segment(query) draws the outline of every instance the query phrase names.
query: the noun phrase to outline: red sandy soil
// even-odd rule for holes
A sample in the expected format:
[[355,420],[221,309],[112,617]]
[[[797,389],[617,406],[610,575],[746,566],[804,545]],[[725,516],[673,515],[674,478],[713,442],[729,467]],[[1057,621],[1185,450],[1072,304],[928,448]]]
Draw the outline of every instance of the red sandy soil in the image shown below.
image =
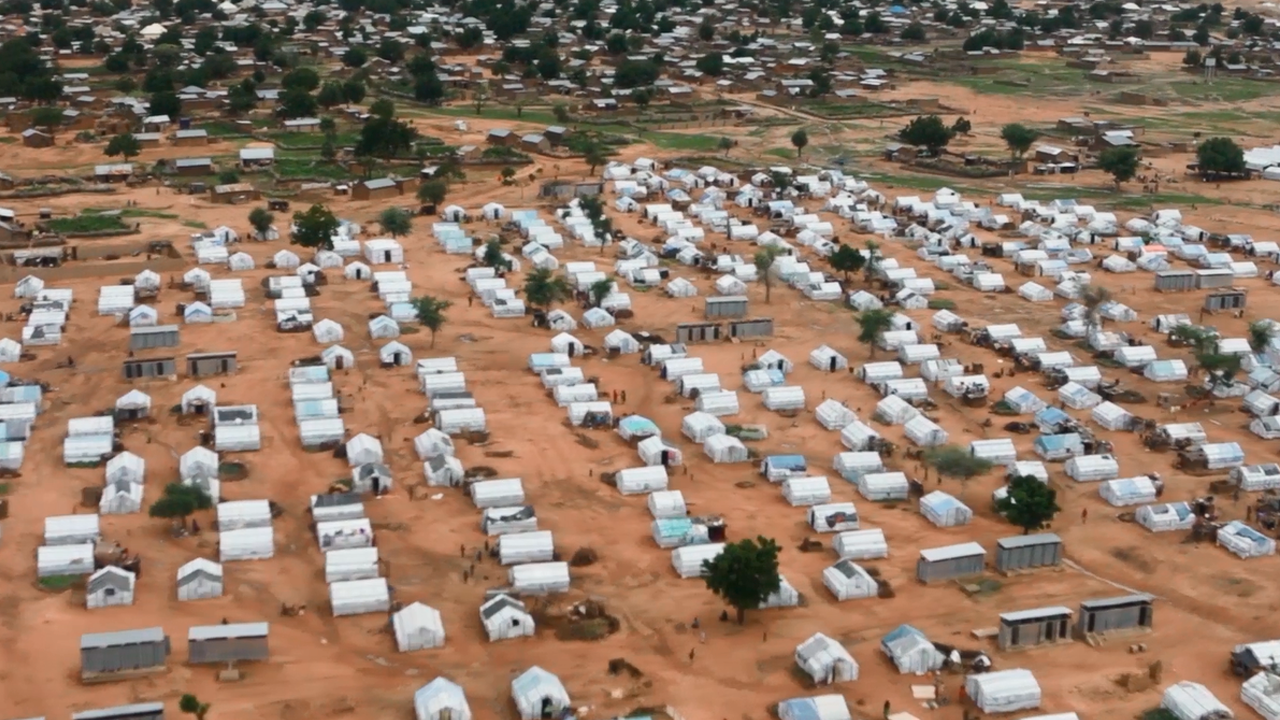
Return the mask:
[[[1092,487],[1076,485],[1052,468],[1064,511],[1052,529],[1064,537],[1068,556],[1091,573],[1065,569],[1013,576],[994,594],[970,598],[952,584],[924,588],[913,580],[918,550],[973,539],[985,545],[1017,532],[988,507],[997,472],[962,487],[945,483],[977,511],[968,528],[936,529],[908,506],[873,506],[828,468],[841,443],[806,414],[792,421],[762,409],[758,398],[743,391],[741,422],[765,423],[771,432],[759,453],[804,453],[813,469],[829,474],[836,499],[858,501],[864,527],[883,528],[891,546],[891,558],[874,563],[898,597],[836,604],[820,582],[821,570],[836,560],[831,551],[803,554],[794,548],[809,534],[802,509],[789,507],[750,465],[713,466],[678,430],[692,403],[665,401],[672,389],[634,356],[578,361],[607,391],[627,390],[629,402],[616,411],[647,415],[686,450],[687,469],[671,479],[697,513],[722,513],[734,538],[768,535],[782,544],[781,571],[809,600],[805,608],[751,612],[744,627],[715,621],[724,606],[697,581],[677,580],[667,552],[653,545],[644,497],[625,498],[599,481],[599,473],[639,465],[635,452],[612,433],[598,433],[599,449],[583,448],[525,364],[528,353],[547,350],[551,334],[522,320],[494,321],[480,303],[469,307],[459,272],[466,260],[441,253],[422,218],[404,244],[414,287],[455,303],[433,349],[426,331],[401,338],[421,357],[455,355],[488,418],[493,441],[483,449],[460,443],[460,460],[524,479],[527,495],[565,556],[582,546],[598,550],[600,562],[574,571],[572,599],[598,595],[622,620],[622,631],[600,642],[565,644],[544,631],[534,639],[488,644],[476,613],[485,588],[505,583],[506,572],[487,560],[468,584],[458,550],[483,544],[478,512],[459,491],[411,502],[404,487],[422,480],[410,440],[424,428],[411,422],[426,406],[411,369],[381,370],[365,322],[381,305],[366,283],[336,279],[313,300],[315,315],[342,323],[359,367],[336,375],[336,388],[356,401],[346,427],[381,436],[398,483],[395,493],[367,505],[398,601],[427,603],[442,612],[449,637],[445,649],[397,655],[383,616],[330,617],[321,554],[307,526],[307,498],[348,472],[345,461],[301,451],[285,376],[291,360],[320,352],[311,335],[276,335],[259,280],[273,272],[261,267],[284,243],[244,244],[261,269],[241,274],[250,299],[235,323],[183,327],[180,353],[236,349],[241,370],[210,382],[222,403],[258,403],[264,438],[262,451],[237,457],[251,466],[248,480],[223,485],[227,499],[271,498],[287,510],[277,522],[275,559],[227,564],[224,598],[179,604],[175,598],[174,571],[195,556],[216,558],[215,534],[176,540],[145,514],[104,517],[103,534],[145,557],[135,606],[86,611],[80,590],[51,594],[35,584],[34,555],[46,516],[78,512],[80,488],[102,484],[102,470],[66,469],[60,455],[67,419],[105,409],[132,386],[151,394],[159,419],[128,431],[124,445],[147,460],[147,503],[177,476],[177,457],[197,443],[195,427],[179,427],[167,411],[195,381],[126,383],[120,375],[128,331],[95,313],[96,290],[119,276],[105,262],[101,278],[67,283],[77,294],[64,345],[8,370],[55,386],[29,446],[21,479],[13,481],[0,561],[0,695],[6,716],[49,715],[131,702],[175,699],[187,691],[213,703],[212,719],[299,720],[333,715],[396,720],[410,717],[412,691],[440,674],[462,684],[478,719],[514,717],[508,681],[534,663],[558,674],[587,718],[602,718],[641,706],[672,705],[687,719],[763,718],[773,702],[814,692],[797,681],[791,656],[797,643],[820,631],[843,641],[861,665],[860,680],[837,688],[858,711],[877,715],[884,700],[936,720],[960,718],[956,705],[929,712],[911,701],[910,685],[928,681],[896,674],[879,650],[879,637],[900,623],[913,623],[936,640],[993,652],[997,668],[1029,667],[1044,687],[1044,712],[1075,710],[1087,719],[1129,717],[1160,702],[1159,689],[1129,695],[1113,679],[1161,659],[1166,683],[1187,679],[1205,683],[1236,713],[1247,713],[1225,661],[1234,643],[1277,637],[1275,558],[1242,562],[1223,551],[1120,522]],[[776,336],[764,343],[699,345],[692,350],[732,389],[742,363],[771,346],[798,365],[791,382],[805,387],[810,408],[834,396],[867,417],[878,398],[849,375],[821,374],[806,363],[807,353],[825,341],[861,364],[868,352],[856,343],[853,313],[835,304],[815,304],[780,286],[767,306],[759,286],[751,288],[754,313],[775,318]],[[997,613],[1121,594],[1120,585],[1157,595],[1156,632],[1138,638],[1149,650],[1133,656],[1125,639],[1094,648],[1082,643],[1003,654],[968,633],[997,624]],[[166,675],[84,687],[77,680],[79,634],[158,625],[171,634],[174,651]],[[186,666],[186,629],[223,620],[272,622],[271,661],[248,667],[241,683],[218,684],[215,669]],[[108,197],[77,196],[12,203],[25,218],[44,205],[66,213],[85,206],[122,206],[124,201],[246,231],[246,211],[145,188]],[[1027,335],[1047,336],[1060,307],[958,289],[942,292],[970,322],[1018,322]],[[1208,481],[1177,474],[1168,455],[1148,454],[1131,435],[1111,433],[1125,475],[1161,471],[1170,501],[1203,494]],[[1253,463],[1274,460],[1274,449],[1243,430],[1246,419],[1226,403],[1158,418],[1205,423],[1212,441],[1239,440]],[[1093,274],[1146,319],[1156,312],[1196,312],[1200,296],[1154,295],[1148,276]],[[676,322],[699,318],[701,302],[631,291],[637,317],[620,327],[670,333]],[[490,198],[523,208],[535,192],[485,180],[457,188],[449,199],[475,211]],[[937,392],[940,420],[956,444],[983,437],[986,412],[959,407]],[[1247,322],[1268,315],[1276,290],[1255,279],[1244,319],[1212,318],[1227,335],[1242,335]],[[191,231],[174,221],[141,219],[144,238],[183,238]],[[999,367],[993,354],[952,340],[944,354]],[[607,675],[607,661],[621,656],[646,674],[639,683]],[[336,200],[338,215],[369,222],[381,206]],[[164,323],[190,294],[165,289],[157,302]],[[1236,217],[1261,238],[1276,228],[1261,211]],[[614,217],[619,228],[646,240],[658,232],[628,217]],[[613,258],[571,245],[560,257],[612,264]],[[1187,218],[1216,230],[1223,207]],[[886,252],[942,280],[892,242]],[[994,381],[994,398],[1015,384],[1038,381],[1024,376]],[[307,604],[302,617],[278,617],[281,602]],[[1164,388],[1127,376],[1125,381],[1152,398]],[[673,266],[708,295],[711,280]],[[1122,328],[1163,346],[1139,321]],[[605,332],[583,330],[577,336],[598,347]],[[1244,505],[1226,501],[1225,517],[1243,517]],[[1031,435],[1015,438],[1023,457],[1031,457]],[[75,371],[53,367],[68,354],[78,361]],[[482,239],[498,228],[475,223],[470,230]],[[700,617],[706,644],[686,626]],[[511,458],[486,457],[485,450],[512,450]],[[1148,418],[1158,411],[1149,404],[1133,409]],[[1012,285],[1017,279],[1008,263],[998,261]],[[926,325],[932,311],[909,313]],[[563,175],[586,174],[565,163]],[[1162,358],[1186,354],[1161,347]]]

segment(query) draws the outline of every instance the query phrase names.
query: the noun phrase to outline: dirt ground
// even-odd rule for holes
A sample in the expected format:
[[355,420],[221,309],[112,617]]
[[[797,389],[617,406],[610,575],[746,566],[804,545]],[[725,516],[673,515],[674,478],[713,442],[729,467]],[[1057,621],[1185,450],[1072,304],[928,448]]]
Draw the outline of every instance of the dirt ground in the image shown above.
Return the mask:
[[[366,503],[398,602],[421,601],[441,611],[449,638],[445,649],[397,655],[383,615],[331,618],[318,545],[308,528],[307,499],[349,472],[345,460],[301,451],[285,376],[291,361],[320,352],[311,334],[277,335],[260,281],[274,272],[262,266],[285,242],[243,244],[260,269],[241,273],[249,300],[232,324],[183,326],[180,353],[237,350],[239,372],[209,381],[223,404],[258,403],[264,449],[234,458],[250,465],[249,479],[222,486],[226,499],[271,498],[286,509],[275,523],[276,555],[271,561],[228,563],[224,598],[178,604],[174,572],[194,557],[217,558],[215,534],[173,539],[165,522],[139,514],[103,518],[104,534],[145,558],[135,606],[86,611],[82,591],[47,592],[35,583],[34,560],[45,516],[94,511],[77,506],[81,488],[102,484],[102,469],[64,469],[60,449],[68,419],[104,410],[133,386],[151,394],[158,417],[127,430],[124,445],[147,460],[146,504],[177,476],[177,457],[197,443],[196,427],[180,426],[167,412],[195,380],[124,382],[128,330],[95,313],[98,288],[120,277],[104,262],[101,277],[57,284],[77,292],[64,343],[6,371],[53,384],[19,479],[12,481],[0,565],[0,696],[8,716],[50,715],[131,702],[167,700],[189,691],[214,704],[211,717],[266,720],[344,716],[398,720],[411,717],[413,691],[440,674],[463,685],[477,719],[514,717],[509,680],[535,663],[559,675],[585,717],[599,718],[667,704],[689,719],[765,718],[773,702],[815,692],[797,680],[792,657],[796,644],[818,631],[842,640],[862,667],[859,681],[836,688],[859,713],[878,716],[884,700],[927,719],[959,720],[956,704],[929,712],[912,700],[910,686],[928,681],[897,674],[877,647],[882,634],[907,621],[939,641],[992,652],[997,668],[1028,667],[1043,685],[1043,712],[1075,710],[1088,719],[1130,717],[1159,703],[1159,688],[1130,694],[1115,679],[1161,660],[1166,684],[1185,679],[1205,683],[1236,713],[1246,713],[1226,660],[1234,643],[1280,637],[1274,558],[1242,562],[1219,548],[1181,543],[1181,533],[1158,536],[1119,520],[1091,486],[1075,484],[1051,466],[1063,513],[1051,528],[1065,539],[1067,557],[1080,567],[997,578],[1000,589],[970,598],[954,584],[924,587],[913,579],[919,549],[973,540],[991,549],[996,539],[1018,533],[989,508],[999,474],[943,488],[969,502],[977,516],[967,528],[935,529],[911,505],[873,506],[829,468],[840,441],[806,413],[793,420],[773,414],[743,390],[740,421],[767,424],[771,437],[752,446],[763,454],[802,453],[831,478],[835,499],[857,501],[864,526],[884,529],[892,555],[871,563],[896,590],[896,598],[836,603],[820,581],[835,554],[796,549],[809,532],[802,508],[791,508],[751,465],[714,466],[678,430],[693,403],[668,399],[672,389],[634,356],[579,360],[605,391],[626,390],[629,401],[615,411],[649,416],[687,453],[670,486],[683,491],[694,513],[724,515],[732,539],[767,535],[782,545],[781,572],[807,599],[805,607],[749,613],[746,626],[716,622],[723,605],[697,581],[680,581],[651,537],[644,497],[623,497],[599,481],[599,473],[640,465],[634,451],[612,432],[591,433],[599,447],[584,447],[526,366],[527,354],[547,350],[551,332],[531,328],[526,320],[493,320],[458,276],[467,260],[440,252],[423,217],[403,243],[414,289],[453,301],[448,324],[434,342],[425,331],[402,336],[418,357],[455,356],[489,421],[493,440],[485,447],[458,445],[463,466],[490,465],[502,476],[518,476],[562,555],[591,546],[601,558],[593,566],[573,569],[572,599],[601,597],[622,622],[621,632],[598,642],[561,642],[544,629],[533,639],[489,644],[476,612],[485,589],[506,583],[506,571],[487,559],[467,583],[468,554],[483,544],[478,512],[459,490],[411,501],[405,487],[422,479],[410,440],[424,429],[412,421],[427,406],[410,368],[381,370],[365,322],[382,307],[365,282],[334,280],[312,302],[316,317],[341,322],[358,367],[335,374],[335,387],[355,402],[345,426],[381,437],[398,486],[388,498]],[[775,318],[776,336],[763,343],[699,345],[692,350],[730,388],[739,388],[739,367],[770,347],[797,363],[790,382],[805,387],[809,409],[833,396],[868,418],[878,396],[851,376],[822,374],[806,363],[809,351],[827,342],[859,365],[867,359],[851,312],[779,286],[766,306],[762,286],[751,287],[752,313]],[[1131,589],[1157,595],[1155,633],[1093,647],[1080,643],[1004,654],[969,631],[996,625],[998,613],[1122,594]],[[41,206],[69,215],[84,207],[137,207],[177,214],[180,219],[140,218],[141,239],[172,239],[189,256],[186,222],[247,230],[246,209],[143,187],[106,196],[75,195],[5,203],[30,220]],[[79,634],[162,625],[174,642],[167,674],[91,687],[77,681]],[[271,661],[249,666],[238,684],[218,684],[214,669],[186,666],[186,628],[225,620],[271,622]],[[971,323],[1017,322],[1027,336],[1043,335],[1052,349],[1074,349],[1048,335],[1061,303],[1039,305],[958,288],[941,291]],[[1155,295],[1148,274],[1113,275],[1093,275],[1140,314],[1140,322],[1117,326],[1158,346],[1162,358],[1185,357],[1145,328],[1155,312],[1197,312],[1200,295]],[[1246,417],[1227,402],[1170,415],[1149,405],[1130,408],[1140,416],[1205,423],[1212,441],[1240,441],[1252,463],[1274,460],[1275,446],[1245,432]],[[1130,434],[1102,433],[1115,442],[1124,476],[1160,471],[1169,501],[1205,494],[1208,480],[1176,473],[1171,456],[1149,453]],[[637,313],[620,327],[670,334],[676,322],[699,319],[702,302],[629,289]],[[1262,209],[1217,206],[1183,210],[1188,220],[1211,230],[1275,235],[1275,215]],[[449,196],[473,212],[490,199],[514,208],[535,207],[536,185],[507,186],[477,176]],[[980,426],[987,412],[959,407],[937,392],[939,420],[957,444],[1003,433]],[[1242,336],[1247,323],[1269,315],[1276,289],[1260,279],[1240,282],[1252,292],[1245,318],[1212,317],[1225,335]],[[523,124],[476,119],[464,135],[445,119],[419,121],[419,128],[459,144],[478,141],[489,127]],[[86,148],[65,159],[18,147],[11,167],[43,168],[98,162]],[[950,338],[944,355],[999,368],[995,355]],[[588,168],[570,161],[542,161],[528,171],[546,177],[586,177]],[[385,205],[334,200],[337,215],[369,223]],[[948,279],[896,242],[884,250],[937,280]],[[192,296],[169,288],[156,301],[163,322],[177,322],[173,307]],[[615,258],[569,244],[559,258],[593,260],[608,270]],[[613,213],[616,228],[647,241],[660,231]],[[644,673],[638,681],[607,675],[612,658],[625,658]],[[995,399],[1013,385],[1039,382],[1024,376],[993,380]],[[1164,388],[1126,374],[1124,382],[1152,398]],[[714,279],[671,265],[708,295]],[[980,118],[1019,100],[983,97]],[[1250,183],[1239,191],[1274,200],[1270,183]],[[280,603],[306,603],[303,617],[279,617]],[[623,158],[664,156],[651,145],[634,145]],[[469,229],[481,240],[500,228],[477,221]],[[605,331],[580,330],[577,337],[598,347]],[[1244,517],[1244,505],[1226,500],[1225,518]],[[1031,436],[1014,436],[1022,457],[1031,457]],[[1011,284],[1019,284],[1009,262],[996,260]],[[68,354],[77,360],[76,370],[54,368]],[[953,701],[961,679],[953,675],[945,687]],[[761,148],[744,144],[734,154],[749,158]],[[843,242],[863,242],[838,222]],[[926,326],[932,310],[907,313]],[[1148,650],[1131,655],[1128,644],[1141,641]],[[688,627],[696,616],[707,639]],[[1069,114],[1047,105],[1044,116]],[[0,336],[19,337],[18,324]]]

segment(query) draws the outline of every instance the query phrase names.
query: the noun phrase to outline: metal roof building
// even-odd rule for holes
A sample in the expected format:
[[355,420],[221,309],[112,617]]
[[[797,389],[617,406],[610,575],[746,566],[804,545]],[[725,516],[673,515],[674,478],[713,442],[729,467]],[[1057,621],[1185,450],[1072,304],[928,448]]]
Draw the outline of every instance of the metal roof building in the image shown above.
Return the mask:
[[87,678],[100,674],[163,669],[170,651],[170,643],[161,626],[141,629],[82,635],[80,645],[82,676]]
[[269,653],[268,642],[269,626],[267,622],[192,626],[188,632],[189,663],[194,664],[210,663],[215,664],[248,661],[264,661],[268,659]]

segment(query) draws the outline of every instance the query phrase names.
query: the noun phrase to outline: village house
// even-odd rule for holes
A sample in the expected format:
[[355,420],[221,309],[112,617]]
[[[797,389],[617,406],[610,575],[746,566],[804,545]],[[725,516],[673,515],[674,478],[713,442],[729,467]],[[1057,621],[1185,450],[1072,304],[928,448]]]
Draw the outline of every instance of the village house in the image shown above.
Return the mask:
[[133,163],[117,163],[111,164],[96,165],[94,169],[94,177],[95,181],[103,183],[123,182],[133,175],[134,167]]
[[250,170],[269,167],[274,164],[274,148],[268,147],[249,147],[243,148],[239,151],[239,158],[241,169],[246,170]]
[[215,170],[212,159],[207,157],[200,158],[179,158],[171,160],[170,163],[174,173],[181,176],[202,176],[214,174]]
[[519,142],[518,136],[510,130],[505,128],[496,128],[489,131],[486,136],[486,141],[488,144],[502,146],[513,146]]
[[320,132],[320,122],[319,118],[300,118],[286,120],[281,124],[285,132],[304,133]]
[[210,202],[222,204],[237,204],[255,201],[261,199],[261,194],[251,183],[236,183],[230,184],[217,185],[209,190]]
[[174,136],[174,140],[173,144],[177,146],[200,146],[207,145],[210,140],[207,130],[201,129],[183,129],[176,132]]
[[355,184],[351,192],[353,199],[363,201],[383,199],[400,196],[400,189],[395,179],[391,178],[378,178],[380,179],[365,180]]
[[54,142],[53,136],[37,129],[33,128],[28,128],[21,133],[23,145],[30,148],[44,148],[52,146]]
[[524,152],[539,153],[549,152],[551,148],[551,143],[546,137],[540,134],[530,134],[520,137],[520,147]]

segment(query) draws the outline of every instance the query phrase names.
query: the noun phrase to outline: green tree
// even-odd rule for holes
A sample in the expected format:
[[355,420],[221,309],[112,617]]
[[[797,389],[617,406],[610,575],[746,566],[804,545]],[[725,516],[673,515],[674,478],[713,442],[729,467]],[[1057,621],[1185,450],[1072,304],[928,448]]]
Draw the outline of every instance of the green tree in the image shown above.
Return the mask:
[[141,147],[139,142],[135,136],[130,133],[123,133],[113,137],[108,143],[104,152],[106,156],[111,157],[121,156],[126,163],[132,157],[139,155],[141,151]]
[[1197,159],[1200,174],[1212,176],[1217,175],[1242,175],[1247,173],[1243,149],[1228,137],[1212,137],[1201,143],[1197,149]]
[[729,153],[735,145],[734,141],[728,137],[721,137],[718,142],[719,149],[723,151],[724,155],[727,157]]
[[864,280],[869,282],[871,278],[879,267],[881,258],[880,248],[880,244],[872,239],[865,242],[865,262],[863,268]]
[[702,568],[706,587],[735,609],[738,624],[744,624],[746,611],[756,609],[781,587],[778,558],[780,548],[773,539],[758,536],[755,540],[748,538],[735,543],[726,544],[722,552],[713,559],[704,561]]
[[1044,527],[1062,510],[1056,503],[1056,491],[1033,476],[1016,476],[1009,481],[1007,495],[996,502],[996,509],[1012,523],[1023,529],[1024,535]]
[[149,516],[155,518],[180,518],[184,519],[197,511],[210,508],[213,504],[209,495],[201,488],[180,483],[169,483],[165,488],[162,496],[151,505],[148,511]]
[[316,99],[311,93],[300,88],[292,88],[284,91],[280,95],[278,112],[285,118],[304,118],[313,117],[316,113],[318,106]]
[[1195,359],[1199,370],[1206,373],[1210,383],[1210,388],[1229,387],[1234,381],[1235,376],[1242,370],[1243,357],[1239,355],[1224,355],[1215,352],[1197,353]]
[[760,279],[764,283],[766,294],[766,303],[771,303],[771,291],[773,284],[773,280],[771,269],[775,260],[780,253],[777,248],[770,246],[763,247],[754,254],[753,261]]
[[481,116],[484,108],[489,99],[489,93],[487,84],[481,83],[476,86],[472,93],[471,102],[474,108],[477,116]]
[[248,214],[248,220],[250,224],[259,234],[259,236],[265,238],[267,233],[271,228],[275,220],[274,214],[262,207],[256,207]]
[[711,76],[718,76],[722,74],[724,70],[724,58],[722,54],[713,52],[702,56],[695,61],[695,66],[697,70]]
[[1203,327],[1187,324],[1175,326],[1169,333],[1169,340],[1175,344],[1192,348],[1195,354],[1210,354],[1216,346],[1217,338],[1216,333]]
[[500,273],[512,270],[512,262],[506,256],[502,248],[500,241],[496,239],[491,239],[485,245],[481,261],[484,266],[492,268]]
[[1021,159],[1039,137],[1039,133],[1019,123],[1010,123],[1003,126],[1001,130],[1001,137],[1009,149],[1012,157]]
[[384,38],[380,43],[377,50],[378,57],[390,63],[398,63],[402,61],[405,53],[404,45],[394,38]]
[[418,199],[423,203],[437,205],[443,202],[447,195],[448,189],[448,184],[442,180],[437,179],[433,179],[421,184],[418,189],[417,194]]
[[950,128],[953,135],[968,135],[972,129],[972,123],[968,118],[961,116],[956,119],[956,120]]
[[372,103],[369,108],[369,114],[376,118],[389,119],[394,117],[396,113],[394,102],[387,98],[380,98]]
[[886,309],[874,309],[863,312],[856,319],[860,329],[857,340],[869,347],[869,356],[875,358],[876,344],[884,333],[892,327],[893,312]]
[[926,34],[924,26],[918,22],[913,22],[901,31],[900,36],[902,40],[919,42],[926,40]]
[[848,281],[850,273],[855,273],[861,270],[866,265],[867,259],[861,251],[849,245],[842,244],[828,257],[828,262],[833,269],[843,273],[845,280]]
[[1248,327],[1248,338],[1249,344],[1254,353],[1264,353],[1269,347],[1273,339],[1277,336],[1276,326],[1270,320],[1259,320],[1250,323]]
[[941,476],[948,477],[960,480],[963,488],[967,486],[967,482],[973,478],[984,474],[992,469],[993,463],[987,459],[975,456],[967,449],[953,445],[946,445],[926,450],[923,458],[926,465],[933,468]]
[[65,116],[63,108],[55,107],[36,107],[31,110],[29,114],[32,126],[37,127],[47,128],[51,134],[55,133],[61,126]]
[[342,85],[337,82],[330,81],[325,83],[317,94],[317,103],[323,108],[330,109],[344,103],[346,98]]
[[704,42],[710,42],[714,39],[715,33],[715,26],[709,21],[704,19],[700,25],[698,31],[700,40]]
[[929,115],[915,117],[907,126],[899,131],[898,136],[900,140],[913,146],[924,147],[933,155],[937,155],[952,139],[954,134],[937,115]]
[[171,91],[154,92],[149,99],[149,113],[152,115],[166,115],[175,120],[181,115],[182,105],[181,100],[177,94]]
[[1105,172],[1111,175],[1118,190],[1124,182],[1130,181],[1136,174],[1139,166],[1139,155],[1135,148],[1124,146],[1105,149],[1099,156],[1099,167]]
[[194,716],[196,720],[204,720],[211,707],[210,703],[201,703],[196,696],[191,694],[185,694],[180,697],[179,707],[180,711],[186,714],[190,714]]
[[511,184],[516,174],[516,171],[514,167],[508,165],[503,167],[500,172],[500,176],[502,180],[503,184]]
[[242,115],[249,112],[256,106],[257,100],[256,94],[240,85],[234,85],[229,89],[227,97],[227,109],[233,115]]
[[318,73],[313,69],[305,67],[293,70],[281,78],[281,87],[285,90],[298,89],[307,92],[314,92],[320,85],[320,78]]
[[1182,60],[1182,64],[1187,67],[1199,67],[1203,61],[1202,53],[1197,48],[1189,48],[1184,55]]
[[555,103],[552,108],[553,115],[557,122],[564,124],[569,122],[571,118],[568,108],[564,103]]
[[384,210],[379,214],[378,221],[383,230],[394,238],[409,234],[412,229],[412,216],[404,209],[397,207],[391,207]]
[[333,246],[332,237],[339,227],[339,220],[322,204],[313,204],[307,211],[294,212],[293,217],[294,228],[291,234],[291,244],[309,248],[331,250]]
[[592,307],[600,307],[604,300],[612,293],[615,283],[612,278],[607,277],[596,281],[589,286],[588,291],[589,296]]
[[801,157],[804,149],[807,145],[809,140],[807,133],[802,127],[793,133],[790,139],[791,143],[797,150],[797,158]]
[[361,47],[350,47],[343,55],[341,59],[343,64],[349,67],[355,68],[359,68],[366,64],[368,59],[367,53]]
[[224,185],[238,183],[240,179],[238,171],[233,168],[229,168],[218,173],[218,183]]
[[392,158],[411,149],[418,136],[416,128],[406,122],[383,116],[375,116],[368,119],[362,127],[355,151],[359,155]]
[[1103,322],[1099,310],[1112,300],[1111,291],[1104,286],[1091,284],[1085,287],[1080,296],[1080,302],[1086,309],[1086,321],[1089,328],[1100,327]]
[[573,295],[572,288],[565,277],[556,275],[548,268],[535,268],[526,275],[523,291],[526,300],[532,306],[548,309],[553,305],[564,301]]
[[366,88],[363,82],[356,79],[350,79],[342,83],[343,94],[346,103],[351,104],[357,104],[363,101],[366,95]]
[[436,298],[432,296],[421,296],[412,300],[418,322],[431,331],[431,346],[433,349],[437,332],[442,328],[446,321],[446,311],[453,305],[450,301]]
[[608,160],[608,151],[602,143],[596,142],[592,142],[586,149],[584,155],[584,159],[590,168],[590,174],[594,175],[598,166],[605,164]]

